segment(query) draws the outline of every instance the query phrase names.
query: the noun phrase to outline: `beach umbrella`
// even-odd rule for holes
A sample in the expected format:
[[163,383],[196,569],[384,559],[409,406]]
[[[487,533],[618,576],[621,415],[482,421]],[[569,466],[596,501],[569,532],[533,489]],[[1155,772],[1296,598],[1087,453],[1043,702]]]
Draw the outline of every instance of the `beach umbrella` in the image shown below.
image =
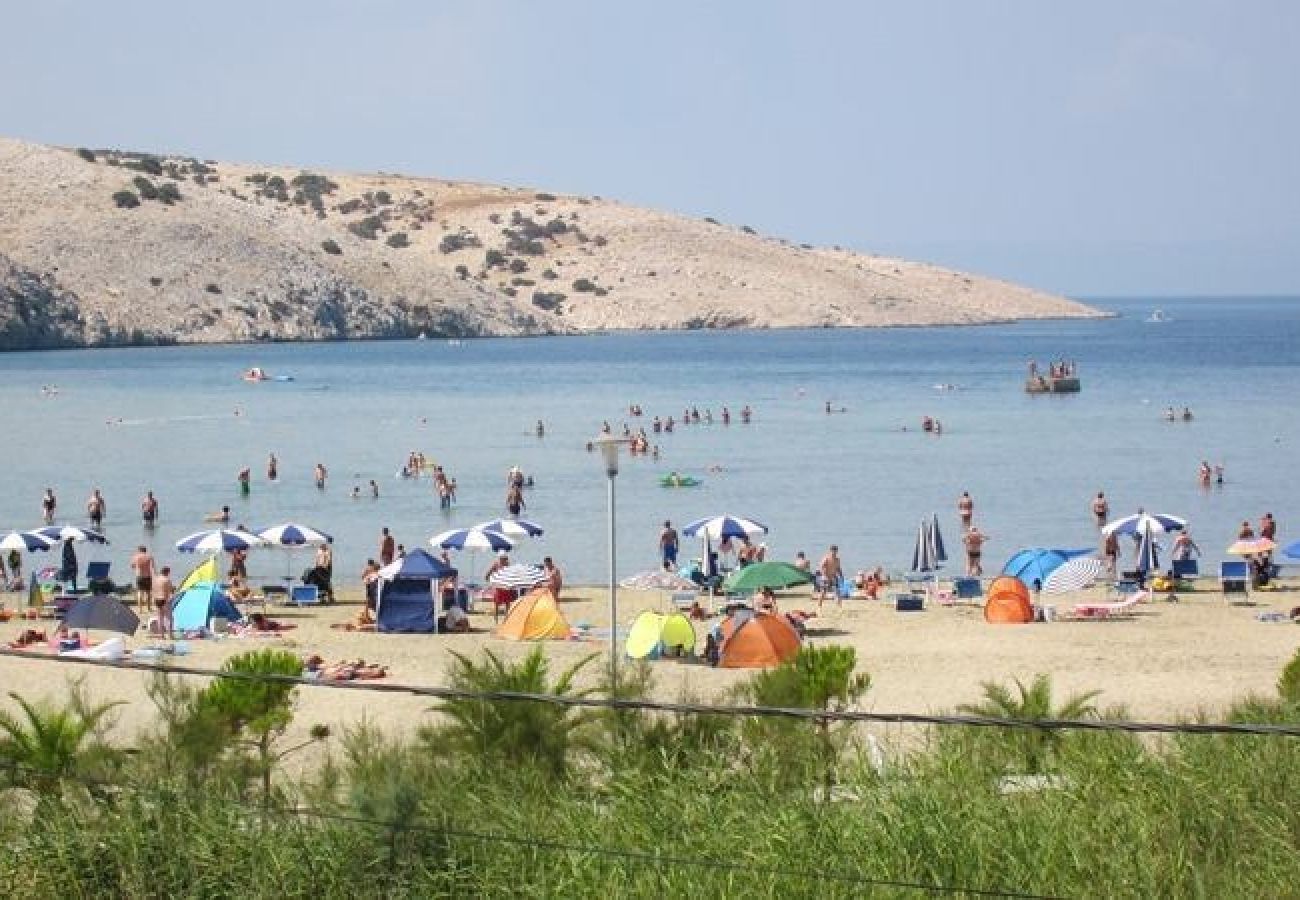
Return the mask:
[[1068,561],[1077,552],[1051,548],[1036,547],[1021,549],[1012,555],[1002,569],[1002,574],[1015,577],[1032,589],[1035,580],[1043,585],[1054,571]]
[[[1266,538],[1249,539],[1237,540],[1226,549],[1227,554],[1246,556],[1272,553],[1277,545],[1273,540]],[[1287,552],[1288,556],[1293,555]]]
[[499,532],[474,528],[459,528],[438,533],[429,539],[430,544],[441,549],[458,550],[488,550],[497,551],[514,549],[514,540]]
[[619,582],[620,586],[628,589],[645,590],[678,591],[693,590],[698,587],[696,583],[684,575],[659,569],[655,569],[634,574],[623,579]]
[[488,578],[488,582],[494,586],[517,591],[531,589],[546,580],[547,576],[545,571],[540,567],[534,565],[514,564],[499,569]]
[[1069,560],[1055,568],[1042,583],[1042,588],[1045,593],[1064,593],[1092,586],[1102,575],[1105,570],[1103,561],[1094,557],[1078,557]]
[[286,551],[286,582],[292,582],[293,562],[296,550],[305,545],[318,545],[332,543],[332,536],[307,525],[289,522],[268,527],[256,532],[257,536],[268,544],[282,546]]
[[1295,559],[1300,559],[1300,541],[1296,541],[1286,546],[1282,551],[1287,557]]
[[744,517],[723,514],[716,516],[696,520],[685,525],[682,529],[683,535],[691,537],[702,536],[711,540],[722,540],[728,538],[748,538],[755,535],[768,533],[768,526]]
[[332,543],[332,536],[306,525],[295,523],[285,523],[265,528],[255,533],[259,538],[270,544],[285,546],[300,546],[310,544],[319,544]]
[[64,623],[69,627],[113,631],[126,635],[132,635],[138,630],[140,623],[138,616],[114,597],[106,596],[87,596],[76,601],[68,610],[64,618]]
[[32,532],[25,532],[11,531],[0,538],[0,550],[18,550],[27,552],[48,551],[55,541],[42,535]]
[[232,529],[213,529],[192,534],[175,543],[176,549],[181,552],[231,552],[265,544],[264,540],[254,533]]
[[1147,573],[1159,570],[1158,544],[1154,536],[1158,533],[1152,521],[1146,521],[1137,533],[1138,538],[1137,555],[1135,570],[1143,575]]
[[783,561],[763,561],[744,566],[728,574],[723,583],[724,590],[728,592],[745,593],[767,588],[780,589],[796,585],[810,583],[813,579],[810,573]]
[[1106,524],[1102,529],[1103,535],[1118,534],[1139,534],[1145,526],[1150,526],[1152,533],[1156,534],[1184,529],[1187,523],[1185,519],[1165,514],[1150,514],[1143,512],[1118,519]]
[[932,526],[930,520],[922,519],[918,528],[911,564],[911,571],[923,573],[934,571],[939,568],[939,561],[936,554],[937,549],[932,534]]
[[545,530],[535,523],[521,519],[504,518],[479,523],[471,527],[477,530],[492,531],[514,539],[525,537],[540,537]]
[[104,544],[110,543],[104,534],[96,530],[73,525],[53,525],[35,529],[33,532],[49,539],[53,542],[59,543],[66,539],[70,539],[76,542],[86,542]]

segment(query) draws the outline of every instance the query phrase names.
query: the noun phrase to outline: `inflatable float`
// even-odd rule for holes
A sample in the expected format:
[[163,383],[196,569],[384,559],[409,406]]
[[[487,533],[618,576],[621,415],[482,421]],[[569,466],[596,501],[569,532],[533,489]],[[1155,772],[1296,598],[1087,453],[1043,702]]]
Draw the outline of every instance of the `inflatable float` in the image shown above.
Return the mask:
[[659,484],[664,487],[693,487],[701,485],[703,480],[693,476],[674,473],[663,476],[659,479]]
[[243,372],[241,376],[243,380],[250,382],[277,381],[278,382],[291,382],[295,379],[290,375],[270,375],[259,367],[253,367]]

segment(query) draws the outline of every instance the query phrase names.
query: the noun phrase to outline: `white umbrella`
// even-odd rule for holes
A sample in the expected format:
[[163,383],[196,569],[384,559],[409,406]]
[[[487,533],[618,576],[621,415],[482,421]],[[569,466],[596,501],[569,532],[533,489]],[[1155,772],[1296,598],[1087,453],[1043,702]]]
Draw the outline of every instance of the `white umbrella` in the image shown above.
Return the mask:
[[1046,593],[1064,593],[1089,587],[1103,574],[1105,567],[1102,560],[1092,557],[1077,557],[1062,564],[1052,571],[1042,585],[1042,590]]
[[213,529],[192,534],[176,542],[176,549],[182,552],[214,553],[219,552],[231,552],[265,544],[264,540],[256,534],[235,529]]
[[728,538],[746,538],[768,533],[768,526],[745,517],[723,514],[716,516],[696,520],[685,525],[681,531],[687,537],[703,536],[713,541],[719,541]]
[[513,540],[524,537],[539,537],[544,533],[544,529],[533,522],[521,519],[504,518],[479,523],[471,527],[473,530],[490,531],[505,535]]
[[1102,529],[1103,535],[1118,534],[1140,534],[1149,528],[1152,533],[1157,534],[1185,529],[1187,523],[1185,519],[1167,514],[1150,514],[1143,512],[1114,520],[1106,524]]
[[462,528],[441,532],[430,538],[429,543],[441,549],[450,549],[491,550],[496,551],[513,549],[515,540],[499,532],[477,528]]
[[267,527],[257,532],[257,536],[269,544],[283,546],[286,550],[286,582],[291,582],[294,554],[297,548],[306,545],[319,545],[333,542],[332,536],[307,525],[291,522]]
[[25,532],[11,531],[0,538],[0,550],[18,550],[27,552],[42,551],[48,551],[55,542],[51,539],[34,532]]
[[58,544],[67,538],[77,542],[86,542],[108,544],[108,539],[99,531],[74,525],[52,525],[37,529],[33,532],[49,539]]
[[534,565],[520,564],[514,564],[499,569],[488,578],[489,583],[495,586],[518,591],[532,588],[546,580],[547,576],[545,571],[540,567]]

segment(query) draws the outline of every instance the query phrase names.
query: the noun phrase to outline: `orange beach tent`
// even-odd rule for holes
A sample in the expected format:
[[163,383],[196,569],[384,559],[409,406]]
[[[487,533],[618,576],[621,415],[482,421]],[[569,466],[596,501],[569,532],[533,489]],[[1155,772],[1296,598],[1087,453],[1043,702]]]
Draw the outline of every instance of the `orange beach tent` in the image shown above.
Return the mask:
[[722,623],[723,639],[718,666],[725,668],[761,668],[774,667],[796,656],[800,648],[800,638],[793,626],[783,616],[759,612],[747,618],[738,626],[734,624],[734,617],[730,617]]
[[988,590],[984,613],[985,620],[992,624],[1021,624],[1033,622],[1034,614],[1028,589],[1020,579],[1010,576],[1001,576],[993,580]]
[[566,639],[572,629],[559,609],[557,600],[548,588],[542,588],[533,591],[518,600],[495,632],[496,636],[504,639],[533,641],[550,639],[559,640]]

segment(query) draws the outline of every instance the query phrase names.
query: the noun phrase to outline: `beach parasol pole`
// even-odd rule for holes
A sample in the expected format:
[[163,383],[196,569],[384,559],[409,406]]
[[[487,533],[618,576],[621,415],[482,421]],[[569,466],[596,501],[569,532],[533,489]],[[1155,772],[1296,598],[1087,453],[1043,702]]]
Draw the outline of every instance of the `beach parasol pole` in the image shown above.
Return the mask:
[[616,551],[616,497],[615,482],[619,469],[619,446],[626,441],[609,434],[602,434],[595,442],[600,448],[607,480],[608,512],[608,579],[610,626],[610,661],[611,691],[616,690],[618,675],[618,641]]

